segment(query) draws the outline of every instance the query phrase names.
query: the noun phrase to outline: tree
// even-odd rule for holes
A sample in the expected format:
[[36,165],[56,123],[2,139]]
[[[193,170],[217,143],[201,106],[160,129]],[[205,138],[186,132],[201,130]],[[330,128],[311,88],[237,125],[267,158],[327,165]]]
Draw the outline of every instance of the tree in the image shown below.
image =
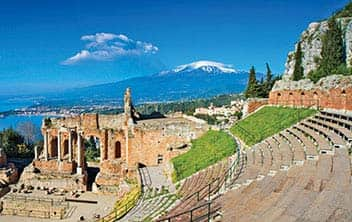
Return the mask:
[[266,76],[266,80],[264,84],[264,97],[268,97],[269,96],[269,92],[270,92],[272,88],[274,83],[273,78],[272,72],[268,63],[266,63],[266,70],[267,68]]
[[328,29],[326,33],[323,38],[322,43],[323,43],[322,48],[321,57],[322,57],[319,69],[322,71],[324,76],[325,76],[329,75],[335,72],[337,68],[345,63],[345,58],[343,41],[342,36],[342,31],[338,24],[337,23],[335,17],[332,17],[332,18],[328,20]]
[[346,67],[345,58],[345,51],[342,37],[343,35],[342,31],[337,22],[335,17],[333,17],[328,20],[328,29],[323,37],[322,41],[322,45],[321,58],[319,62],[319,68],[309,73],[308,77],[314,82],[316,82],[320,79],[329,75],[334,74],[344,74],[346,75],[351,74],[351,70]]
[[246,92],[245,90],[245,95],[248,99],[250,97],[255,97],[256,95],[257,81],[256,76],[256,72],[254,66],[252,66],[250,70],[248,82]]
[[100,149],[98,149],[97,144],[98,142],[100,147],[100,141],[95,139],[92,135],[88,140],[85,140],[85,156],[88,162],[89,161],[96,161],[99,156],[100,158]]
[[7,129],[6,129],[1,132],[0,133],[0,137],[1,141],[0,144],[4,150],[8,157],[29,157],[33,156],[33,146],[31,145],[26,144],[25,141],[24,137],[17,132],[15,131],[11,128]]
[[267,71],[266,76],[266,81],[267,83],[271,83],[272,81],[272,72],[268,63],[266,63],[266,67]]
[[31,144],[35,142],[35,138],[38,131],[38,130],[35,125],[32,122],[28,121],[24,121],[26,122],[21,122],[17,125],[16,130],[18,132],[23,136],[25,141],[27,144]]
[[302,66],[302,55],[301,42],[299,42],[297,46],[297,49],[295,55],[295,61],[294,70],[292,78],[292,80],[296,81],[301,80],[304,76],[304,70]]

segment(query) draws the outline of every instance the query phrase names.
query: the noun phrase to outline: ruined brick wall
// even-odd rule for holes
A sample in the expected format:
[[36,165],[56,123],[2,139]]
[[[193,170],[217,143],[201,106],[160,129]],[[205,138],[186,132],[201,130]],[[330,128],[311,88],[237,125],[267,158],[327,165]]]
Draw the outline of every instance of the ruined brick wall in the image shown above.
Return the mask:
[[253,98],[248,100],[246,106],[247,106],[246,109],[245,115],[247,115],[254,112],[255,111],[261,107],[268,104],[268,99],[257,98]]
[[278,90],[270,92],[269,100],[269,104],[276,105],[298,106],[307,107],[314,107],[334,109],[352,110],[352,88],[347,88],[343,89],[339,88],[333,88],[328,90],[317,89],[303,90]]
[[[172,158],[186,151],[188,149],[180,149],[187,147],[191,140],[200,136],[208,129],[205,123],[179,117],[156,119],[137,121],[138,123],[126,124],[123,115],[109,115],[83,114],[69,118],[63,118],[53,119],[50,125],[41,127],[43,134],[47,131],[49,135],[48,142],[49,161],[41,160],[33,161],[34,166],[44,172],[50,172],[75,173],[77,164],[78,138],[78,133],[81,133],[82,137],[87,140],[92,136],[99,139],[100,149],[100,171],[96,179],[97,185],[114,185],[119,184],[120,180],[134,172],[139,163],[150,166],[168,162]],[[73,131],[72,135],[72,162],[68,162],[68,149],[69,131]],[[57,162],[57,139],[59,131],[61,136],[61,152],[62,162]]]
[[59,163],[56,159],[51,160],[45,161],[40,160],[36,160],[33,162],[33,166],[37,168],[41,171],[41,173],[52,173],[69,174],[75,173],[77,165],[76,162],[71,162],[63,161]]

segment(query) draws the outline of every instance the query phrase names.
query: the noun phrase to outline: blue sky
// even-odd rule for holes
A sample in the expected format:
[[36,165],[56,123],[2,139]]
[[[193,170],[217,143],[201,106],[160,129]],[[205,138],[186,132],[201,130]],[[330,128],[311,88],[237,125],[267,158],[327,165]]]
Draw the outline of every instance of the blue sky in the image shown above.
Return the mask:
[[283,73],[287,53],[292,49],[300,34],[310,22],[324,19],[346,4],[348,0],[265,0],[249,0],[245,1],[229,0],[209,0],[167,1],[163,0],[143,1],[131,0],[127,1],[113,0],[109,1],[67,0],[58,1],[36,0],[29,1],[19,0],[1,0],[0,15],[0,95],[34,93],[59,90],[69,88],[116,81],[136,76],[148,75],[180,65],[198,60],[212,60],[233,65],[236,69],[247,70],[252,64],[260,71],[265,71],[265,62],[269,62],[274,73]]

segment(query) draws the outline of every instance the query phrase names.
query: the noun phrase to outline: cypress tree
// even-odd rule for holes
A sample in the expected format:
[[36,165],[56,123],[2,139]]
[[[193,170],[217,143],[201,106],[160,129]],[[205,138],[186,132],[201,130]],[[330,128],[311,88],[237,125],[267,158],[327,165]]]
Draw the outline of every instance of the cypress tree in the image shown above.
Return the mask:
[[342,31],[336,21],[334,17],[332,17],[328,22],[328,26],[329,28],[323,38],[322,53],[321,51],[322,60],[321,58],[320,68],[319,68],[322,72],[324,76],[326,76],[332,74],[339,66],[345,64],[344,45],[343,47]]
[[266,63],[266,67],[267,71],[266,76],[266,80],[263,87],[264,89],[264,96],[262,97],[268,97],[269,95],[269,93],[272,87],[274,82],[272,78],[272,72],[268,63]]
[[254,66],[252,66],[250,70],[248,82],[246,92],[245,90],[245,95],[248,99],[250,97],[254,97],[256,96],[257,82],[256,78],[256,74]]
[[292,78],[292,80],[296,81],[301,80],[304,76],[304,70],[302,66],[302,55],[301,42],[299,42],[297,48],[295,55],[295,61],[294,70]]
[[272,81],[272,72],[268,63],[266,63],[266,67],[267,71],[266,76],[266,81],[267,83],[271,83]]

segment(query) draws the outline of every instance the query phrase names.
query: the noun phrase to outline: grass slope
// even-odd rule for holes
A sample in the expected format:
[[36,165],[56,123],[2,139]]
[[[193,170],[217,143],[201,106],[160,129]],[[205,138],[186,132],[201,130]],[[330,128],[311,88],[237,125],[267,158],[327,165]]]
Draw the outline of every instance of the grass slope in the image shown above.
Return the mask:
[[201,137],[197,139],[192,141],[192,146],[188,152],[171,159],[175,170],[174,179],[176,182],[191,175],[196,172],[209,166],[221,160],[225,157],[232,155],[236,149],[236,144],[231,136],[226,133],[222,131],[214,131],[210,130],[205,134]]
[[268,137],[273,135],[293,125],[303,119],[316,113],[316,110],[300,108],[274,107],[267,106],[246,118],[240,121],[231,128],[232,133],[237,136],[249,146],[253,145],[263,140]]

